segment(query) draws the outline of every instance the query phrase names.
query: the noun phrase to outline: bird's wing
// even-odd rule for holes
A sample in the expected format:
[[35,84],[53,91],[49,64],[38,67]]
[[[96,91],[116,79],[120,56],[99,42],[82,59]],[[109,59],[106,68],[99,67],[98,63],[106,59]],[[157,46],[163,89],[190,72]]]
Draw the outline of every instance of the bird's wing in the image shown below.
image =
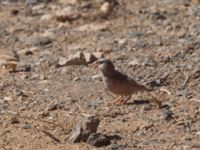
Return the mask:
[[115,73],[114,78],[120,82],[122,82],[127,83],[125,84],[135,87],[133,88],[137,87],[137,89],[139,89],[141,91],[148,91],[148,90],[145,86],[138,83],[133,79],[124,74],[120,72],[116,71],[116,75]]

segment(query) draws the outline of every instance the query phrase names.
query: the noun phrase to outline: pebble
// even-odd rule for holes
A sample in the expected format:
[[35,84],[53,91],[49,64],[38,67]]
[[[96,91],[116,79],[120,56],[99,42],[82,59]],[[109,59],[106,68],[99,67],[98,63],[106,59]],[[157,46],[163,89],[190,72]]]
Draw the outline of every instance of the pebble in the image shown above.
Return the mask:
[[101,7],[100,10],[105,14],[109,14],[111,10],[111,6],[109,2],[104,2]]
[[151,140],[143,142],[144,145],[158,145],[158,141],[154,140]]
[[53,19],[53,15],[51,14],[44,14],[41,18],[40,20],[44,22],[48,22],[52,20]]
[[95,75],[94,74],[91,78],[94,80],[102,80],[102,76],[99,74]]
[[78,14],[78,12],[75,7],[69,6],[67,7],[66,7],[62,10],[57,11],[55,16],[56,20],[61,22],[70,21],[77,19],[79,19],[77,18],[81,15]]
[[48,37],[42,36],[30,36],[32,37],[27,37],[29,38],[25,39],[25,44],[29,46],[42,46],[47,45],[51,43],[52,43],[52,39]]
[[20,125],[21,128],[26,129],[30,129],[31,127],[32,126],[28,123],[24,123]]
[[18,118],[14,116],[10,118],[10,124],[17,124],[21,122],[17,119]]
[[61,109],[65,106],[61,104],[55,104],[48,106],[46,109],[46,111],[53,111],[59,109]]
[[64,66],[67,64],[68,59],[64,57],[60,57],[58,61],[58,65],[59,67]]
[[87,140],[87,143],[93,146],[98,147],[106,146],[110,144],[111,142],[109,137],[101,134],[99,133],[92,133]]
[[104,57],[103,53],[104,55],[104,52],[95,52],[93,53],[92,53],[97,59],[102,58]]
[[161,86],[161,82],[162,84],[161,79],[156,79],[154,80],[149,83],[150,87],[154,88],[155,87]]
[[173,112],[170,110],[166,110],[162,112],[162,118],[166,120],[167,121],[171,120],[172,118],[173,120]]
[[126,148],[122,145],[112,144],[108,146],[104,149],[107,150],[124,150]]
[[99,118],[96,116],[88,116],[84,118],[83,118],[77,126],[68,140],[71,143],[86,142],[88,138],[92,133],[96,133],[98,127],[100,122]]
[[26,0],[26,5],[34,5],[38,3],[38,0]]

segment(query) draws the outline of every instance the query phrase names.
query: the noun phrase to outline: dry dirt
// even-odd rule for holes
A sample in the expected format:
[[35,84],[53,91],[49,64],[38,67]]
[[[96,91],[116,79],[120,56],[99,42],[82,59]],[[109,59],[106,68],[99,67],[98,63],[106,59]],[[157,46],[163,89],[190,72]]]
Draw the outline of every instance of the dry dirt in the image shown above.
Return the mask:
[[[7,72],[1,68],[0,85],[0,150],[39,150],[98,149],[85,143],[69,144],[68,139],[79,120],[85,116],[93,114],[98,115],[101,121],[97,132],[107,135],[122,137],[111,142],[119,149],[144,149],[177,150],[200,149],[200,65],[200,5],[198,0],[189,1],[185,0],[125,0],[108,0],[112,9],[103,15],[99,12],[104,0],[65,0],[38,2],[34,5],[27,5],[24,1],[6,0],[0,2],[0,53],[10,53],[12,49],[18,51],[20,58],[20,63],[17,67],[15,72]],[[156,90],[163,88],[169,92],[155,92],[154,94],[163,104],[163,108],[159,109],[152,103],[148,103],[150,93],[133,95],[127,104],[122,106],[107,105],[114,98],[106,92],[100,79],[93,77],[99,73],[88,65],[76,65],[57,67],[59,57],[67,58],[79,51],[92,53],[101,50],[105,57],[113,61],[117,69],[131,76],[139,83],[150,86]],[[57,11],[69,6],[73,7],[71,20],[61,20],[47,16],[55,15]],[[55,141],[42,131],[50,133],[56,137],[60,142]],[[100,149],[106,149],[106,147],[101,147]]]

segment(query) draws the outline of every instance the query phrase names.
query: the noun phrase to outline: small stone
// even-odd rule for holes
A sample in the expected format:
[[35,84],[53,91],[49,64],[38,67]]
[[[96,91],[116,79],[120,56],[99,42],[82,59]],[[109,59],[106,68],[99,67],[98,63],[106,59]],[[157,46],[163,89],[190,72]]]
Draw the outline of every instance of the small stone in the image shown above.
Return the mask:
[[185,90],[180,90],[176,91],[176,96],[187,96],[187,91]]
[[28,123],[24,123],[20,125],[22,127],[20,128],[26,129],[30,129],[31,127],[32,126]]
[[47,45],[51,43],[52,43],[52,39],[48,37],[42,36],[30,36],[32,37],[28,37],[25,42],[27,44],[25,45],[32,46],[42,46]]
[[42,111],[44,112],[40,112],[36,115],[38,115],[38,118],[43,118],[49,116],[49,111]]
[[105,14],[109,14],[111,10],[111,6],[109,2],[104,2],[101,7],[100,10]]
[[86,24],[79,27],[78,30],[84,32],[89,32],[100,31],[105,30],[109,27],[104,23],[100,24],[99,22],[99,24],[95,23],[89,23],[91,24]]
[[172,118],[173,120],[173,112],[169,110],[166,110],[162,112],[162,118],[166,120],[167,121],[171,120]]
[[23,49],[19,51],[18,50],[18,54],[29,55],[34,55],[32,54],[36,51],[38,51],[38,47],[32,47],[27,49]]
[[58,61],[58,66],[65,66],[67,63],[68,59],[64,57],[60,57]]
[[62,109],[64,106],[61,104],[53,104],[49,106],[46,108],[46,111],[53,111],[58,109]]
[[99,46],[101,47],[97,47],[96,52],[101,52],[103,54],[108,54],[112,52],[113,52],[112,47],[110,46]]
[[93,54],[89,53],[84,53],[84,57],[85,57],[87,63],[92,63],[96,61],[97,59]]
[[77,81],[81,79],[79,77],[75,77],[73,80],[73,81]]
[[15,9],[13,9],[12,11],[11,9],[11,13],[10,11],[11,15],[13,15],[15,16],[19,14],[19,10]]
[[78,124],[76,128],[73,132],[71,136],[71,137],[67,140],[71,143],[86,142],[91,133],[96,133],[98,126],[100,122],[101,121],[97,118],[99,117],[93,116],[89,116],[87,117],[82,119],[80,123]]
[[67,59],[63,57],[59,58],[59,60],[57,66],[57,67],[61,67],[67,65],[86,65],[87,64],[84,54],[81,52],[77,52],[75,55],[71,56],[69,56],[71,57]]
[[122,145],[112,144],[108,146],[104,149],[107,150],[124,150],[126,148]]
[[3,100],[8,101],[12,101],[13,99],[13,98],[9,96],[5,96],[3,99]]
[[38,0],[26,0],[26,5],[34,5],[38,3]]
[[138,58],[134,58],[130,63],[129,61],[129,65],[132,66],[137,66],[141,64],[141,62]]
[[143,66],[155,66],[156,63],[155,62],[153,59],[154,58],[149,57],[145,57],[142,63]]
[[162,79],[158,79],[154,80],[149,83],[150,87],[155,88],[153,87],[161,86],[162,81],[160,80]]
[[129,33],[130,38],[141,38],[143,35],[143,33],[138,31],[134,32]]
[[53,19],[53,15],[49,14],[46,14],[42,16],[40,20],[46,22],[51,21]]
[[83,130],[87,130],[91,132],[92,133],[96,133],[98,127],[100,122],[99,118],[96,116],[88,116],[82,120],[81,123]]
[[110,144],[111,143],[110,138],[106,136],[99,133],[92,133],[87,140],[87,143],[93,146],[97,147],[106,146]]
[[69,7],[66,7],[62,10],[57,11],[56,15],[55,16],[56,20],[61,22],[70,21],[77,19],[80,15],[79,15],[77,10],[73,7],[71,6],[67,6]]
[[103,52],[96,52],[92,53],[97,59],[102,58],[104,57]]
[[158,141],[154,140],[149,140],[142,143],[145,145],[158,145]]
[[102,76],[99,74],[95,75],[94,74],[91,78],[94,80],[102,80]]
[[127,43],[127,39],[119,39],[118,42],[119,45],[121,46],[126,44]]
[[17,124],[21,122],[16,118],[18,117],[13,116],[15,117],[11,117],[10,122],[10,124]]

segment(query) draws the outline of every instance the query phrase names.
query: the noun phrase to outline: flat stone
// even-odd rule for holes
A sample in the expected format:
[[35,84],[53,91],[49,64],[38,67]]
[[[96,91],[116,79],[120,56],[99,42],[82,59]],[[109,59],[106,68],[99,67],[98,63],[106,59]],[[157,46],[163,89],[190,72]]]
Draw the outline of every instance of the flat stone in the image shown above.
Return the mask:
[[42,36],[30,36],[32,37],[28,37],[25,42],[26,45],[31,46],[42,46],[52,43],[52,39],[48,37]]
[[109,137],[106,136],[99,133],[92,133],[87,140],[87,143],[93,146],[97,147],[106,146],[110,144],[111,142],[109,138]]

